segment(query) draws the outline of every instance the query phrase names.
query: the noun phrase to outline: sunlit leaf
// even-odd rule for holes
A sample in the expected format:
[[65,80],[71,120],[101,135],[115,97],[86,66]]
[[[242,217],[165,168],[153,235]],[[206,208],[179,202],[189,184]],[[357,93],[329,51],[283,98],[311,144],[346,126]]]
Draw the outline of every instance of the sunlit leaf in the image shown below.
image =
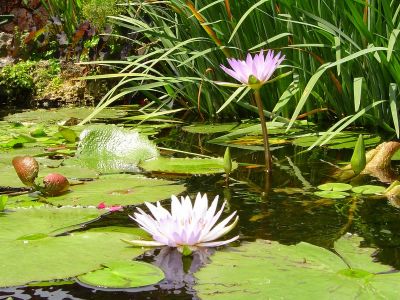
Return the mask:
[[352,186],[348,184],[342,183],[328,183],[317,186],[319,187],[317,188],[324,191],[342,191],[340,192],[351,190],[352,188]]
[[103,265],[102,269],[97,270],[78,276],[77,279],[81,282],[85,284],[97,287],[110,288],[132,288],[155,284],[162,280],[164,277],[163,271],[157,267],[148,263],[133,261],[122,261],[120,262],[111,262]]
[[385,192],[386,188],[382,186],[370,185],[364,185],[360,186],[354,187],[352,189],[352,192],[360,194],[369,195],[378,194],[382,194]]
[[[225,173],[225,166],[223,158],[167,158],[161,157],[156,160],[147,161],[139,165],[147,171],[177,174],[204,174]],[[233,160],[231,170],[237,169],[238,164]]]
[[217,251],[211,258],[212,262],[195,274],[197,281],[195,288],[198,292],[198,296],[202,299],[254,299],[319,299],[377,299],[381,298],[396,299],[400,297],[400,290],[393,288],[400,278],[400,272],[390,272],[391,267],[374,262],[371,256],[376,249],[363,248],[359,246],[362,239],[356,236],[344,236],[336,242],[334,248],[338,255],[331,251],[303,242],[296,245],[282,245],[276,242],[260,240],[252,243],[246,243],[232,251],[227,250]]

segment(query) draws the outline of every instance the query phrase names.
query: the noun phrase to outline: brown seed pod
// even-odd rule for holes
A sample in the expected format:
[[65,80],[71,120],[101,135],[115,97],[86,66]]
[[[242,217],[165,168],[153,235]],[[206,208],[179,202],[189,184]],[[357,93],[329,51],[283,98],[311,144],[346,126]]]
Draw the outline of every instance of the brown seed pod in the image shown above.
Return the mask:
[[47,195],[54,196],[59,195],[65,192],[69,189],[69,183],[68,179],[64,176],[60,174],[56,173],[51,173],[46,176],[43,180],[44,186],[44,191]]
[[13,158],[12,163],[18,176],[23,183],[28,186],[33,186],[35,180],[38,175],[39,169],[39,165],[37,161],[33,157],[29,156],[18,156]]

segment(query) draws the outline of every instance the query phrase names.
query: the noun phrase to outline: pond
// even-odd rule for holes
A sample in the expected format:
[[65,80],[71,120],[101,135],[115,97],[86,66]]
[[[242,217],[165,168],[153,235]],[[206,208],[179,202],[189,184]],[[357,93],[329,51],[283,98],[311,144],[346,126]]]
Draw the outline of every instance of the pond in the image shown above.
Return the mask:
[[[352,149],[330,149],[317,147],[307,153],[303,147],[284,143],[278,145],[273,149],[274,163],[273,173],[268,176],[256,163],[262,164],[263,154],[257,151],[231,148],[232,158],[241,164],[239,168],[233,171],[227,185],[224,179],[224,174],[198,175],[180,175],[158,172],[146,172],[147,177],[175,181],[186,186],[185,194],[207,193],[209,200],[217,195],[227,201],[226,214],[236,210],[239,216],[239,223],[228,236],[240,235],[239,240],[226,247],[217,248],[217,252],[237,253],[234,250],[242,244],[253,243],[258,239],[274,241],[282,245],[293,245],[304,242],[338,252],[334,243],[348,232],[362,237],[361,247],[374,248],[373,260],[389,266],[392,271],[400,269],[400,254],[399,250],[400,236],[399,208],[392,204],[384,197],[369,196],[352,193],[341,199],[319,197],[314,194],[320,184],[331,181],[336,165],[350,160]],[[0,299],[69,299],[199,299],[193,273],[204,263],[196,256],[182,257],[177,253],[171,254],[168,262],[162,261],[163,250],[154,249],[138,256],[137,260],[151,263],[160,267],[168,277],[157,284],[131,289],[116,289],[94,288],[84,284],[72,281],[58,281],[4,288],[0,288]],[[190,133],[175,125],[158,132],[157,145],[167,148],[213,156],[224,156],[225,146],[208,143],[211,139],[223,135],[223,133],[209,134]],[[98,219],[86,225],[84,230],[113,226],[120,226],[132,228],[136,225],[127,217],[135,211],[135,207],[127,207],[123,210],[104,214]],[[388,185],[380,182],[373,177],[365,176],[362,184]],[[25,145],[21,149],[11,150],[20,155],[27,149],[25,154],[30,154],[30,148]],[[165,155],[187,156],[181,153],[163,150]],[[10,153],[9,149],[0,153],[1,163],[4,163],[4,153]],[[0,186],[6,185],[4,176],[0,181]],[[399,165],[394,164],[395,171],[399,172]],[[151,196],[149,191],[143,196]],[[203,299],[207,299],[202,290]]]

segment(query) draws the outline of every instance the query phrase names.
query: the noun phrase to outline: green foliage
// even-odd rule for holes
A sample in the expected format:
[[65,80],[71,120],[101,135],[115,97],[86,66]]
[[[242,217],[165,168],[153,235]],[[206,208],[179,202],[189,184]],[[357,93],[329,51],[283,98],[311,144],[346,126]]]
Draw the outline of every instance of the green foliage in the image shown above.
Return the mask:
[[113,175],[101,175],[98,179],[71,186],[69,192],[58,196],[44,198],[39,195],[28,196],[24,195],[13,197],[9,200],[15,201],[18,206],[19,202],[24,203],[29,200],[36,201],[41,199],[53,205],[60,206],[78,205],[86,207],[98,205],[100,202],[104,202],[108,205],[122,205],[124,206],[140,204],[146,201],[153,202],[168,199],[172,194],[177,195],[186,190],[183,184],[175,184],[175,182],[161,179],[152,179],[137,175],[136,176],[125,174],[115,174]]
[[6,205],[8,200],[8,196],[6,195],[1,195],[0,198],[0,212],[4,211]]
[[63,20],[62,25],[67,35],[71,37],[77,28],[80,22],[82,7],[82,0],[41,0],[42,5],[46,8],[50,16],[60,18]]
[[31,61],[25,61],[27,62],[22,62],[12,65],[8,65],[1,69],[0,74],[0,96],[1,98],[17,100],[19,102],[25,101],[25,100],[30,98],[35,91],[35,87],[34,80],[32,74],[34,67],[35,63]]
[[61,71],[60,62],[54,58],[47,61],[22,61],[12,65],[8,65],[1,69],[0,74],[0,97],[3,97],[7,101],[22,104],[33,97],[37,93],[41,93],[45,90],[52,88],[54,89],[58,87],[61,82],[59,75]]
[[157,267],[145,262],[129,261],[123,261],[119,262],[112,262],[104,265],[102,269],[97,270],[78,276],[78,280],[83,283],[97,287],[114,288],[132,288],[155,284],[164,279],[164,274],[162,270]]
[[[225,162],[223,158],[171,158],[159,157],[158,159],[146,161],[140,164],[140,167],[147,171],[156,172],[176,174],[206,174],[225,173]],[[238,167],[237,163],[231,161],[230,170],[234,170]]]
[[354,149],[353,154],[351,160],[351,166],[356,175],[360,174],[362,172],[366,165],[366,153],[365,146],[362,133],[360,134]]
[[142,254],[143,250],[139,248],[135,249],[127,247],[120,239],[140,238],[144,231],[129,228],[104,227],[99,229],[69,234],[63,234],[72,229],[81,227],[80,223],[94,220],[103,212],[95,208],[32,208],[30,209],[20,209],[7,213],[1,213],[2,225],[0,229],[0,240],[2,247],[2,255],[8,259],[3,259],[0,271],[0,287],[23,285],[32,281],[46,281],[73,277],[97,269],[103,264],[117,260],[131,260],[134,256]]
[[110,172],[129,171],[133,171],[139,163],[151,159],[156,159],[159,155],[158,150],[155,145],[145,136],[134,130],[130,130],[112,125],[98,125],[87,128],[80,134],[80,142],[77,151],[77,156],[81,162],[87,166],[98,170],[105,173]]
[[260,240],[252,243],[246,243],[233,251],[217,251],[211,258],[212,262],[195,274],[197,279],[195,288],[198,292],[198,296],[203,299],[249,299],[249,294],[251,299],[375,299],[395,299],[400,297],[400,292],[393,287],[399,279],[400,274],[392,271],[391,267],[373,261],[372,256],[376,249],[359,247],[363,240],[356,236],[346,235],[335,242],[334,247],[335,253],[320,247],[303,242],[296,245],[282,245],[276,242]]
[[82,2],[82,14],[84,19],[88,20],[100,30],[106,26],[108,16],[117,16],[123,11],[122,6],[118,6],[117,3],[120,1],[114,0],[87,0]]
[[[340,131],[354,122],[366,126],[380,127],[391,132],[399,132],[396,101],[400,82],[400,45],[397,41],[400,18],[396,1],[376,0],[366,5],[364,1],[302,1],[298,0],[220,1],[189,1],[177,0],[144,2],[137,0],[131,2],[129,15],[112,18],[120,25],[143,35],[131,42],[141,44],[143,55],[133,56],[126,62],[110,62],[121,65],[120,82],[100,104],[108,105],[125,95],[146,90],[146,96],[160,104],[175,100],[176,105],[181,105],[183,99],[201,116],[215,117],[217,111],[227,99],[232,100],[251,101],[246,90],[231,90],[227,87],[217,86],[214,81],[230,81],[218,65],[226,63],[226,57],[244,58],[247,52],[255,52],[262,48],[271,48],[283,52],[286,56],[285,63],[294,71],[292,75],[268,85],[262,95],[267,116],[291,118],[292,122],[302,113],[313,112],[307,116],[315,121],[333,120],[332,116],[340,119],[335,131]],[[244,114],[233,101],[223,112],[224,116],[239,116]],[[247,105],[247,109],[255,106]]]

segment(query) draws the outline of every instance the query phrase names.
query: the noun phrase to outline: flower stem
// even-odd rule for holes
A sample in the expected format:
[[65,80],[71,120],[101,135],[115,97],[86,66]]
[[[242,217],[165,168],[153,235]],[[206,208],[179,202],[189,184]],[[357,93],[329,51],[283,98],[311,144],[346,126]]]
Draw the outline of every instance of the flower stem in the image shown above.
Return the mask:
[[272,170],[272,161],[269,146],[268,133],[266,125],[265,117],[263,112],[263,108],[261,99],[260,90],[255,88],[254,93],[254,94],[258,110],[262,131],[263,137],[264,151],[266,168],[266,172],[271,172]]

